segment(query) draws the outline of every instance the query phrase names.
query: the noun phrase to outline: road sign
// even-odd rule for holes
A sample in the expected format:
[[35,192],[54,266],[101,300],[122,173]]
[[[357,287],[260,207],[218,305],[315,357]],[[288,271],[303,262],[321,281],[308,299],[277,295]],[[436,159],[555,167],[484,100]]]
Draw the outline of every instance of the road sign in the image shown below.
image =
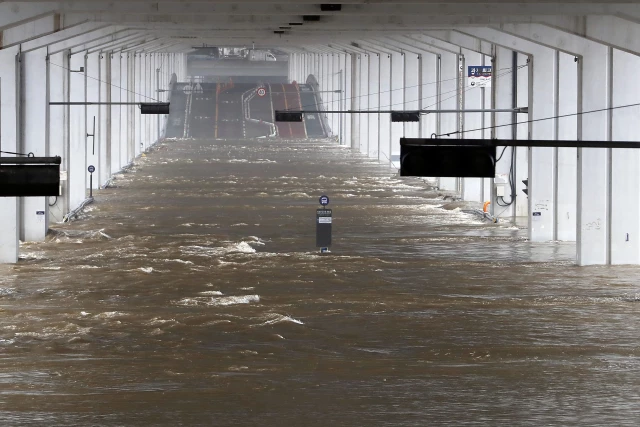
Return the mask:
[[326,195],[322,195],[319,199],[319,201],[320,205],[325,206],[327,206],[329,203],[329,199]]
[[266,94],[266,89],[264,87],[261,87],[257,88],[256,92],[259,97],[264,97]]
[[327,248],[331,246],[332,234],[332,209],[316,209],[316,247]]
[[95,167],[92,165],[91,164],[88,168],[88,172],[90,173],[94,173],[95,171]]
[[476,87],[491,87],[492,71],[492,66],[468,66],[468,80],[469,86]]

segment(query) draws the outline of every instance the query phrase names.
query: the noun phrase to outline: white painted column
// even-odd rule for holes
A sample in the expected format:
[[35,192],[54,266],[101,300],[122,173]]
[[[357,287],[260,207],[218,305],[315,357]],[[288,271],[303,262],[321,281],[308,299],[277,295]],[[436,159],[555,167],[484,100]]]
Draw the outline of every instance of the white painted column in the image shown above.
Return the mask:
[[[352,70],[353,56],[349,54],[340,54],[341,62],[341,68],[343,71],[340,76],[341,82],[339,88],[343,91],[337,95],[339,95],[340,104],[340,110],[348,110],[350,105],[350,99],[352,96],[353,89],[352,85],[353,81],[352,76]],[[352,123],[351,119],[354,114],[342,114],[341,120],[342,126],[342,144],[344,145],[353,146],[350,140],[352,133]]]
[[[422,89],[420,71],[420,55],[414,53],[406,52],[404,56],[404,63],[403,84],[404,92],[403,105],[402,109],[407,110],[420,110],[420,100],[422,96]],[[414,138],[420,137],[420,124],[412,122],[400,123],[402,127],[402,136]],[[399,167],[399,159],[400,149],[398,141],[394,141],[392,153],[392,158],[395,164],[394,167]],[[425,120],[427,116],[423,115],[420,120]],[[393,109],[399,109],[395,105]],[[398,124],[391,124],[395,127]]]
[[[122,122],[123,120],[122,115],[123,107],[119,105],[113,105],[109,107],[111,112],[110,154],[110,173],[116,173],[121,167],[121,154]],[[111,102],[122,102],[121,95],[122,91],[121,68],[122,56],[119,52],[110,54],[111,77],[109,89]]]
[[[100,185],[104,184],[110,177],[111,145],[110,137],[111,131],[111,107],[107,105],[100,105],[97,123],[96,145],[99,149],[99,166],[97,166],[97,177]],[[99,88],[99,98],[100,102],[111,102],[110,95],[111,91],[109,85],[111,80],[110,63],[110,55],[105,53],[99,53],[99,60],[100,77]]]
[[[557,148],[557,173],[555,180],[557,186],[556,195],[556,239],[566,241],[576,241],[576,223],[577,215],[576,211],[577,197],[577,148]],[[558,102],[557,115],[571,115],[557,120],[558,129],[557,134],[558,140],[578,140],[578,118],[575,114],[578,110],[578,66],[573,55],[559,53],[558,69],[559,67],[557,88],[558,94]]]
[[[396,110],[403,110],[405,103],[405,53],[397,52],[391,53],[390,76],[391,101],[387,109]],[[384,114],[390,126],[390,134],[388,144],[382,145],[388,145],[387,152],[387,157],[383,161],[388,162],[389,166],[395,169],[400,169],[399,155],[400,153],[400,140],[404,135],[404,123],[392,123],[390,119],[390,114]],[[394,163],[394,154],[398,159]]]
[[[611,150],[603,148],[585,148],[578,151],[577,244],[577,260],[579,265],[607,264],[609,260],[609,227],[610,219],[609,180],[611,168],[610,157]],[[580,61],[579,66],[581,73],[581,111],[591,111],[611,107],[610,89],[612,52],[609,47],[593,44]],[[587,117],[579,117],[580,138],[584,140],[596,140],[605,141],[610,139],[610,116],[608,112],[590,113]]]
[[[371,54],[367,53],[360,56],[359,87],[359,91],[360,95],[357,99],[359,110],[369,110],[370,80],[370,70]],[[360,153],[368,155],[370,143],[369,131],[371,114],[361,114],[359,117],[359,130],[360,138],[358,148]]]
[[[47,96],[46,76],[47,76],[46,48],[36,50],[22,54],[20,58],[20,101],[21,106],[20,119],[20,126],[21,142],[19,151],[23,153],[32,153],[37,157],[47,156],[49,152],[47,144]],[[48,202],[46,197],[24,197],[20,199],[21,211],[21,223],[20,238],[24,241],[44,241],[48,228]]]
[[[350,91],[347,96],[345,92],[345,104],[350,109],[355,111],[359,109],[359,99],[361,96],[361,81],[362,77],[361,72],[362,54],[352,54],[351,57],[352,58],[350,70],[350,82],[349,87]],[[350,117],[351,128],[350,139],[350,148],[359,150],[361,142],[360,127],[361,114],[351,114]]]
[[[0,50],[0,150],[4,151],[17,152],[19,148],[17,142],[18,133],[16,125],[18,111],[17,107],[16,88],[17,84],[16,77],[16,56],[18,52],[18,47]],[[8,198],[0,197],[0,263],[17,263],[19,255],[19,208],[18,198]],[[2,156],[12,157],[13,155],[2,153]]]
[[[133,128],[130,118],[131,106],[121,106],[120,111],[120,128],[119,149],[120,157],[118,163],[119,169],[125,166],[129,163],[133,134],[132,136]],[[133,54],[121,54],[120,71],[120,102],[132,102],[131,94],[130,90],[132,89],[130,75],[130,65],[133,61]]]
[[[427,107],[434,108],[438,106],[438,102],[440,90],[440,55],[435,54],[428,52],[424,52],[420,57],[420,66],[422,95],[420,99],[419,108],[426,109]],[[421,137],[428,138],[434,133],[438,134],[439,130],[438,126],[439,120],[439,114],[428,114],[422,117],[421,122]]]
[[[87,105],[86,110],[86,124],[87,134],[95,134],[94,138],[86,137],[86,164],[95,166],[96,170],[93,175],[93,189],[98,189],[100,185],[100,154],[99,120],[100,106],[96,105]],[[100,54],[96,52],[85,56],[86,95],[85,97],[87,102],[95,102],[100,100]],[[86,175],[87,189],[90,185],[90,174],[86,170]],[[96,131],[93,130],[94,118],[95,116],[95,121]]]
[[[375,111],[379,110],[380,102],[380,55],[376,53],[369,54],[368,81],[369,85],[367,90],[368,96],[368,111]],[[368,122],[367,155],[371,157],[378,158],[379,148],[378,150],[379,132],[379,114],[367,114],[369,119]]]
[[[391,55],[383,52],[379,54],[379,75],[378,98],[379,102],[377,110],[390,110],[392,102],[392,77],[391,70],[392,66]],[[381,162],[387,165],[391,164],[390,158],[391,138],[391,127],[390,114],[386,113],[376,115],[378,120],[377,159]]]
[[[458,55],[452,54],[441,54],[441,68],[440,103],[433,102],[427,105],[428,109],[434,108],[445,109],[458,109],[459,101],[458,83],[459,65],[459,60]],[[456,137],[455,133],[458,129],[458,114],[447,113],[445,114],[440,114],[440,133],[447,133],[452,132],[452,138]],[[458,191],[458,178],[442,177],[439,180],[439,187],[441,190]]]
[[[133,96],[135,97],[134,102],[144,102],[145,89],[144,85],[145,63],[145,58],[143,53],[134,54],[134,83],[135,87]],[[135,125],[134,151],[130,152],[131,156],[127,160],[129,161],[133,158],[137,157],[145,148],[145,139],[146,135],[145,122],[146,118],[139,114],[133,113],[132,111]]]
[[[49,141],[49,151],[52,156],[60,156],[62,161],[60,168],[61,172],[67,172],[69,167],[68,148],[69,119],[68,114],[70,106],[49,106],[49,121],[48,125]],[[61,52],[50,56],[49,61],[49,75],[48,80],[49,100],[55,102],[65,102],[69,100],[69,89],[68,57],[66,52]],[[62,193],[57,199],[51,198],[55,202],[49,209],[50,221],[57,222],[61,222],[66,214],[70,209],[68,180],[61,180]]]
[[[478,87],[472,87],[466,79],[468,67],[482,67],[483,63],[483,55],[478,52],[462,49],[465,59],[465,64],[462,72],[463,78],[462,87],[464,88],[463,109],[483,109],[483,89]],[[483,195],[483,178],[463,178],[461,187],[462,199],[466,201],[484,202]],[[482,138],[482,131],[473,131],[483,127],[482,113],[464,113],[464,129],[465,133],[461,134],[463,139],[478,139]]]
[[[69,183],[69,197],[70,209],[74,209],[80,205],[85,199],[87,195],[88,180],[86,181],[87,172],[86,155],[87,142],[85,121],[86,119],[86,106],[82,105],[72,106],[69,107],[70,114],[69,131],[69,153],[68,151],[69,163],[68,175]],[[85,60],[83,52],[71,56],[70,61],[69,81],[70,99],[71,102],[86,102],[85,89],[85,72],[79,72],[80,68],[85,66]]]
[[[610,260],[611,264],[640,264],[640,149],[613,149],[611,155],[612,168],[611,173],[611,225],[610,240],[611,249]],[[612,97],[614,106],[634,104],[638,102],[637,94],[640,93],[640,84],[636,77],[640,64],[640,57],[622,51],[614,50],[613,54]],[[612,138],[616,141],[637,141],[640,128],[640,106],[613,110],[612,115]]]

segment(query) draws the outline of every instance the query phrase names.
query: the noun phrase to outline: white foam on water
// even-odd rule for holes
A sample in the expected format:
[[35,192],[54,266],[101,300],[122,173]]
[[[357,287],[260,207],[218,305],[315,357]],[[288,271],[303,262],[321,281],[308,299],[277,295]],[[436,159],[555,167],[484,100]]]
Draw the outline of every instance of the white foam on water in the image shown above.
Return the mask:
[[154,271],[155,271],[153,267],[141,267],[137,269],[143,272],[149,274],[152,273]]
[[187,306],[226,306],[256,303],[260,301],[259,295],[243,295],[239,296],[205,297],[189,297],[183,298],[178,301],[174,302],[176,305]]
[[305,325],[303,322],[290,316],[278,314],[279,313],[272,313],[265,316],[265,320],[261,323],[253,325],[251,326],[254,327],[265,326],[277,324],[282,323],[292,323],[301,325]]
[[51,267],[42,267],[43,270],[56,270],[54,271],[60,270],[63,268],[58,266],[53,266]]
[[94,318],[101,319],[108,319],[125,316],[126,314],[127,313],[116,311],[112,311],[108,312],[105,312],[94,315]]
[[191,265],[195,264],[191,261],[179,259],[164,259],[161,261],[168,262],[174,262],[183,264],[187,265]]
[[212,296],[221,296],[224,294],[220,291],[216,291],[205,291],[199,292],[197,293],[201,295]]
[[237,224],[232,224],[231,227],[247,226],[249,224],[245,223],[235,223]]

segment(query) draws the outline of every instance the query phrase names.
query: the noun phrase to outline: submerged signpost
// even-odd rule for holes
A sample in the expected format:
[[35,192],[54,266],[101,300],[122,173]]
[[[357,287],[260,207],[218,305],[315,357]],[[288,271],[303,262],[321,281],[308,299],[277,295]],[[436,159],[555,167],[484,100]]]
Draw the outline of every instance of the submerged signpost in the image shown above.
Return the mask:
[[332,210],[325,207],[329,204],[329,199],[326,195],[322,195],[319,199],[319,203],[323,207],[316,210],[316,247],[320,247],[320,253],[328,253],[331,245],[332,233]]

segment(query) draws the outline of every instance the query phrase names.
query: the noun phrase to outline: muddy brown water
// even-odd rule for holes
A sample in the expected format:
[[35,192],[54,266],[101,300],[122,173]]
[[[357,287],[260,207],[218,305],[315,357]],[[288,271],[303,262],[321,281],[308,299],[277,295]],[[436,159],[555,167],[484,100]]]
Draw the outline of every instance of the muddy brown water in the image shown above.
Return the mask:
[[[465,213],[440,209],[444,201],[419,179],[399,178],[376,162],[329,142],[181,141],[163,142],[129,172],[117,174],[113,187],[95,192],[96,200],[76,222],[55,225],[47,243],[23,244],[18,265],[0,267],[0,425],[112,426],[191,425],[218,426],[640,425],[640,298],[637,267],[575,267],[573,243],[528,243],[525,231],[506,224],[487,224]],[[314,246],[316,201],[322,193],[329,195],[334,213],[332,254],[320,256]]]

